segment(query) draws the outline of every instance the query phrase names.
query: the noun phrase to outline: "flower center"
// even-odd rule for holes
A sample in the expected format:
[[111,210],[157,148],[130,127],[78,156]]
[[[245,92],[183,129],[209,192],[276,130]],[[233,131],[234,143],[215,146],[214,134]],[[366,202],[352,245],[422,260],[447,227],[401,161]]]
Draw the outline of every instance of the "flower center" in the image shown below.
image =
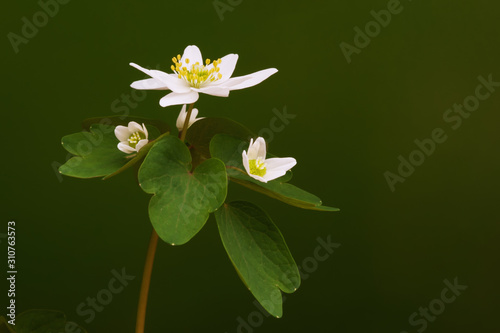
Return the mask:
[[266,174],[266,167],[265,162],[263,162],[260,158],[256,158],[258,159],[249,160],[249,163],[250,173],[254,175],[262,177],[263,176]]
[[218,72],[221,70],[218,66],[221,62],[222,59],[214,60],[211,64],[210,59],[206,59],[205,65],[198,63],[190,64],[190,59],[186,58],[184,63],[181,62],[181,56],[177,54],[177,57],[173,57],[172,60],[175,63],[171,67],[175,74],[177,74],[179,78],[184,80],[191,86],[196,88],[200,88],[204,83],[208,82],[208,83],[216,81],[222,78],[222,74]]
[[138,131],[131,134],[128,139],[129,145],[130,147],[135,148],[139,141],[143,139],[146,139],[146,137],[144,133]]

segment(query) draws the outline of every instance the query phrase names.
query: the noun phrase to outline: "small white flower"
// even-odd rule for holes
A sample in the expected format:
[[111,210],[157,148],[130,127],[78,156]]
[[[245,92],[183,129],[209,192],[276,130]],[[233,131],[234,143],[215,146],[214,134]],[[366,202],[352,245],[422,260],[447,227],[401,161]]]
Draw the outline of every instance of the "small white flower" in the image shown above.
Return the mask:
[[174,73],[170,74],[157,70],[148,70],[134,63],[130,63],[130,65],[150,76],[150,79],[136,81],[131,84],[131,88],[143,90],[171,90],[172,92],[160,99],[160,105],[164,107],[172,105],[190,104],[197,101],[199,97],[199,93],[203,93],[215,96],[223,97],[227,97],[230,91],[242,89],[256,85],[266,79],[273,74],[277,72],[277,69],[271,68],[263,70],[247,75],[239,77],[231,78],[238,59],[238,54],[229,54],[212,62],[207,58],[204,63],[199,47],[192,45],[185,48],[183,55],[178,55],[172,58],[174,64],[170,67]]
[[[179,132],[183,130],[185,119],[186,121],[187,114],[186,107],[186,103],[182,108],[177,119],[176,124],[177,129],[178,127]],[[198,116],[198,111],[195,107],[192,111],[189,122],[188,127],[188,128],[195,122],[201,119],[204,119],[204,117],[196,118],[197,114]]]
[[117,138],[120,141],[117,146],[119,150],[128,154],[135,152],[137,152],[148,143],[148,132],[144,124],[141,125],[133,121],[129,122],[128,126],[117,126],[114,131]]
[[243,151],[242,156],[243,160],[243,164],[248,175],[255,179],[265,183],[271,180],[281,177],[297,163],[294,158],[274,158],[266,159],[266,145],[265,141],[262,137],[258,137],[255,141],[251,140],[248,150],[248,155],[246,151]]

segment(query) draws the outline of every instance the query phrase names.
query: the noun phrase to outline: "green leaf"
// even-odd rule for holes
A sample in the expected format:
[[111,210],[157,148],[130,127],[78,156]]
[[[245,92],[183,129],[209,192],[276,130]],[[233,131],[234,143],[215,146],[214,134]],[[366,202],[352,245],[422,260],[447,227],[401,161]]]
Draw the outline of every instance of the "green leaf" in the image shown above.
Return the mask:
[[253,132],[252,132],[244,126],[232,120],[224,118],[204,118],[194,123],[189,129],[186,136],[186,141],[193,146],[197,153],[206,158],[210,158],[210,142],[215,135],[220,134],[226,134],[245,140],[255,136]]
[[241,279],[259,302],[269,313],[277,317],[282,317],[282,298],[280,290],[290,294],[300,286],[300,275],[296,264],[279,230],[266,213],[256,206],[247,202],[238,201],[226,204],[215,212],[219,232],[226,251]]
[[157,129],[162,133],[171,132],[168,124],[160,120],[145,118],[141,117],[129,116],[120,115],[120,116],[115,115],[113,116],[101,117],[97,117],[85,119],[82,123],[83,129],[89,131],[92,124],[100,124],[104,125],[113,126],[121,125],[126,126],[129,122],[134,121],[140,124],[144,123],[144,124],[153,126]]
[[[213,137],[210,146],[211,156],[219,159],[223,161],[228,169],[228,175],[232,181],[251,189],[297,207],[306,209],[324,211],[338,211],[338,208],[322,206],[322,201],[318,197],[295,186],[286,182],[291,178],[291,173],[284,176],[266,183],[261,182],[249,176],[245,170],[242,161],[242,151],[248,149],[249,143],[241,140],[237,138],[222,134]],[[269,153],[267,157],[272,157]]]
[[145,159],[139,171],[139,179],[140,185],[145,192],[154,195],[151,199],[149,206],[149,214],[152,224],[161,239],[173,245],[185,244],[201,230],[209,216],[209,213],[213,212],[223,204],[227,193],[227,176],[225,167],[221,160],[212,158],[202,162],[192,173],[191,156],[189,150],[184,143],[174,136],[166,136],[154,145]]
[[[66,136],[62,138],[62,144],[65,149],[75,156],[70,159],[63,165],[59,168],[59,172],[64,175],[80,178],[90,178],[108,176],[118,171],[128,163],[136,159],[133,164],[142,157],[127,154],[119,150],[116,146],[119,142],[114,133],[115,126],[96,124],[90,126],[90,132],[84,131]],[[154,127],[147,125],[150,140],[153,140],[159,136],[159,131]]]
[[[9,325],[6,318],[2,316],[0,316],[0,333],[15,333],[15,332],[12,325]],[[10,318],[9,319],[10,321]]]
[[37,309],[35,310],[29,310],[19,314],[16,319],[15,332],[18,333],[48,333],[71,332],[77,332],[86,333],[87,331],[75,323],[67,321],[65,314],[63,312],[52,310],[47,310]]

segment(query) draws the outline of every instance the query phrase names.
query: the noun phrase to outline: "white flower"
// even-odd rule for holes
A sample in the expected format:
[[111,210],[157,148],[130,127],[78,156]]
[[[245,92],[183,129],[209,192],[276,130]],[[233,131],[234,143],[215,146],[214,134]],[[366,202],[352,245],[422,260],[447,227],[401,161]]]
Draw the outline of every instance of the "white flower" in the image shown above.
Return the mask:
[[255,179],[265,183],[269,181],[285,175],[287,171],[297,164],[295,158],[274,158],[266,159],[266,145],[265,141],[262,137],[258,137],[255,141],[251,140],[248,150],[248,155],[246,151],[243,151],[242,156],[243,160],[243,164],[248,175]]
[[[185,119],[186,121],[187,114],[186,107],[186,103],[182,108],[177,119],[176,124],[177,129],[178,127],[179,132],[183,130]],[[188,127],[188,128],[195,122],[201,119],[204,119],[204,117],[196,118],[197,114],[198,116],[198,111],[195,107],[192,111],[189,122]]]
[[151,78],[133,82],[130,86],[135,89],[146,90],[171,90],[172,92],[160,99],[160,105],[164,107],[172,105],[190,104],[197,101],[199,97],[199,93],[203,93],[215,96],[223,97],[227,97],[230,91],[241,89],[253,86],[263,81],[273,74],[277,72],[277,69],[273,68],[263,70],[247,75],[239,77],[231,78],[238,59],[238,54],[229,54],[211,62],[209,58],[203,61],[201,53],[196,45],[186,47],[182,56],[178,55],[172,59],[174,63],[171,67],[174,73],[170,74],[156,70],[148,70],[134,63],[130,63],[130,65],[152,77]]
[[144,124],[141,125],[133,121],[129,122],[128,126],[117,126],[115,129],[115,135],[120,142],[117,146],[119,150],[128,154],[135,152],[137,152],[148,143],[148,132]]

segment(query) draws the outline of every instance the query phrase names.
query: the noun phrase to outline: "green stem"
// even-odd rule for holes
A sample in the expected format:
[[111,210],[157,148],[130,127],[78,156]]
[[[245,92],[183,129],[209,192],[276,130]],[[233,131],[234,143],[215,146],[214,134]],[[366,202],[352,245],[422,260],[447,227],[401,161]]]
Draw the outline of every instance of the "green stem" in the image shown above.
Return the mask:
[[154,260],[155,255],[158,241],[158,235],[154,229],[153,229],[150,240],[144,268],[139,300],[137,316],[136,325],[136,333],[144,333],[146,311],[147,305],[148,295]]
[[[153,229],[150,240],[147,253],[143,274],[141,287],[140,292],[136,324],[136,333],[144,333],[145,321],[147,304],[150,284],[154,260],[158,241],[158,235],[154,229]],[[184,142],[189,124],[189,120],[195,103],[189,105],[186,117],[181,134],[180,139]]]

